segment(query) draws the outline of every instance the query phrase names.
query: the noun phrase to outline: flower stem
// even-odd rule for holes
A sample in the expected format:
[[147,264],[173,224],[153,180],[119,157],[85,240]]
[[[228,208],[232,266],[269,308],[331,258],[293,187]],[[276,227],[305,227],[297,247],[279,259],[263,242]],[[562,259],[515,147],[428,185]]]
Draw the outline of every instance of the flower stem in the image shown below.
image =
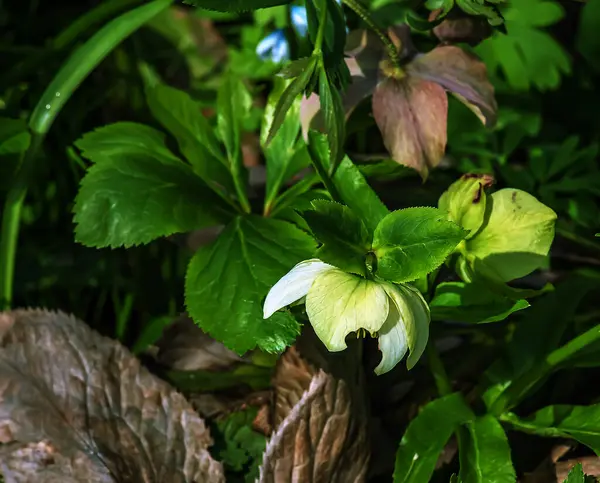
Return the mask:
[[352,10],[368,25],[371,30],[373,30],[383,43],[387,50],[389,58],[395,67],[400,67],[400,58],[398,50],[394,44],[381,28],[375,24],[368,11],[360,2],[359,0],[342,0],[344,4],[348,6]]
[[430,369],[440,396],[445,396],[452,393],[452,387],[446,371],[440,356],[432,341],[431,340],[427,346],[427,352],[429,361]]

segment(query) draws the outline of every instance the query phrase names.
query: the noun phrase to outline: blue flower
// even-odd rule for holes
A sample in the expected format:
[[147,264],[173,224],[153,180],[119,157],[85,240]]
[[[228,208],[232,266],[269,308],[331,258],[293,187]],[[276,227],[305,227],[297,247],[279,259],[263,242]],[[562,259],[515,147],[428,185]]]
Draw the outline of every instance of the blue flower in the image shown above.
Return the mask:
[[301,6],[292,6],[290,12],[291,20],[292,24],[295,28],[299,36],[304,37],[308,34],[308,28],[307,11],[305,7]]
[[256,49],[256,53],[261,59],[265,61],[269,60],[275,63],[281,63],[290,59],[290,49],[289,44],[282,29],[278,29],[267,36],[259,42]]

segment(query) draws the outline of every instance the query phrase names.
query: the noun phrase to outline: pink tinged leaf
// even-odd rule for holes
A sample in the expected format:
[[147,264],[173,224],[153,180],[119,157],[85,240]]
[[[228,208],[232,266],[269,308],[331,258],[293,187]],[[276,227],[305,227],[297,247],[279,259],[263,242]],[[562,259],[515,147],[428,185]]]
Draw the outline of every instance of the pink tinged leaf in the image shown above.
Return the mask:
[[418,171],[423,179],[426,179],[430,169],[438,165],[443,156],[447,140],[447,97],[443,88],[435,83],[416,78],[406,77],[400,80],[389,78],[380,83],[373,96],[373,115],[381,133],[386,147],[395,161]]
[[484,63],[476,57],[455,46],[445,45],[436,48],[426,54],[418,56],[409,65],[407,69],[409,74],[438,84],[448,91],[452,92],[455,96],[475,113],[484,125],[490,127],[495,124],[497,115],[497,105],[494,93],[494,88],[488,79],[486,67]]

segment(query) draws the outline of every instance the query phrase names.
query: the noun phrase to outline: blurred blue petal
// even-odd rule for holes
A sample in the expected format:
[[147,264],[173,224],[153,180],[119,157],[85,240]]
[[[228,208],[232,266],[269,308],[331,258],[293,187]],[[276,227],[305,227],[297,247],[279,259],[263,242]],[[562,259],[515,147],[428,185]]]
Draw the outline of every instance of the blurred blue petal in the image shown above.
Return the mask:
[[256,53],[261,59],[266,61],[269,60],[276,63],[281,63],[290,59],[290,51],[288,42],[282,29],[280,29],[273,32],[260,41],[256,49]]
[[307,35],[308,29],[307,12],[305,7],[299,6],[292,6],[290,13],[292,25],[294,26],[299,36],[303,37]]

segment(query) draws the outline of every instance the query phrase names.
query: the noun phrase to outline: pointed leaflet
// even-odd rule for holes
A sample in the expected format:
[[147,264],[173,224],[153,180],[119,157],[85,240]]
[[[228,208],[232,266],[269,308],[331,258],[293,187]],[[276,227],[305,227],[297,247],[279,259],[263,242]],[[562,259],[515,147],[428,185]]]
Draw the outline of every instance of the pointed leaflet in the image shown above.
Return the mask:
[[365,257],[371,246],[372,236],[358,217],[347,207],[338,203],[324,200],[317,200],[312,202],[313,209],[301,213],[313,233],[322,245],[317,252],[316,256],[325,262],[352,273],[365,275]]
[[312,56],[302,72],[293,80],[283,93],[277,104],[277,106],[273,115],[273,119],[266,144],[270,143],[276,134],[283,122],[288,111],[291,107],[298,96],[303,93],[311,80],[317,64],[317,56]]
[[231,217],[225,206],[193,172],[190,167],[172,154],[164,144],[164,134],[149,127],[130,123],[120,123],[105,127],[84,136],[77,144],[83,151],[83,155],[97,163],[88,169],[81,183],[74,207],[77,241],[87,246],[102,247],[130,246],[147,243],[157,238],[221,223]]
[[447,139],[447,118],[448,102],[444,89],[436,83],[410,77],[405,77],[399,80],[392,78],[387,78],[379,84],[373,95],[373,115],[381,133],[386,147],[395,161],[418,171],[423,179],[427,178],[430,169],[438,165],[444,155]]
[[256,347],[271,352],[280,351],[293,341],[299,331],[298,324],[289,313],[279,312],[263,321],[262,303],[270,288],[297,263],[310,257],[316,247],[312,238],[288,222],[249,215],[234,219],[225,229],[213,245],[201,248],[194,256],[188,268],[185,290],[186,306],[194,321],[204,330],[233,350],[241,354]]
[[299,98],[294,101],[279,130],[269,144],[266,143],[274,118],[276,107],[288,83],[276,77],[274,88],[270,95],[265,111],[261,131],[261,143],[266,158],[267,172],[265,203],[265,213],[270,214],[282,184],[310,163],[310,159],[303,143],[298,142],[300,127],[299,113],[300,103]]
[[530,417],[521,419],[511,413],[506,414],[502,419],[520,430],[547,437],[573,438],[592,449],[596,454],[600,456],[600,403],[588,406],[555,405],[545,407],[536,412]]
[[185,3],[202,8],[222,12],[239,12],[271,7],[288,4],[292,0],[185,0]]
[[480,284],[457,282],[447,282],[438,285],[433,299],[429,304],[433,320],[442,321],[451,321],[465,323],[485,323],[502,321],[514,312],[528,308],[529,304],[525,299],[515,301],[494,292],[488,290]]
[[429,481],[434,471],[437,460],[446,443],[456,428],[461,424],[474,419],[474,415],[459,393],[454,393],[428,403],[415,418],[411,421],[402,438],[396,457],[393,479],[394,483],[421,483]]
[[[3,384],[0,390],[0,426],[11,429],[13,445],[44,441],[52,445],[55,451],[43,469],[48,475],[61,470],[60,463],[69,457],[80,469],[86,466],[92,474],[103,475],[102,479],[86,478],[78,481],[130,481],[188,483],[204,481],[224,482],[222,466],[212,459],[206,447],[213,443],[204,422],[185,399],[166,383],[150,373],[121,345],[92,331],[86,324],[69,315],[39,310],[0,312],[0,376]],[[68,476],[54,473],[54,478],[46,480],[39,473],[35,479],[23,481],[74,481]],[[8,469],[3,464],[3,474]]]
[[227,169],[221,148],[211,126],[201,113],[201,107],[186,92],[164,85],[159,84],[153,87],[146,87],[146,96],[148,104],[153,115],[175,138],[178,142],[181,152],[189,162],[196,173],[210,186],[214,189],[225,189],[232,193],[233,189],[231,176]]
[[[360,218],[370,231],[374,231],[378,224],[389,212],[359,170],[346,155],[342,160],[333,178],[334,185],[342,201]],[[318,157],[317,161],[327,168],[330,168],[330,153],[328,148],[327,139],[325,135],[311,131],[309,138],[312,155]]]
[[489,127],[496,123],[497,105],[494,95],[494,88],[488,79],[486,67],[482,61],[457,46],[446,45],[438,47],[423,55],[417,57],[408,65],[408,75],[416,76],[428,81],[435,82],[454,94],[476,114],[483,124]]
[[466,232],[453,222],[447,221],[444,212],[435,208],[410,208],[392,212],[380,222],[375,231],[373,245],[373,249],[377,258],[377,274],[384,279],[398,283],[411,281],[424,276],[442,264],[465,236]]
[[476,236],[467,242],[466,250],[469,255],[476,257],[473,268],[498,281],[507,282],[527,275],[544,264],[554,237],[554,229],[556,213],[525,191],[506,188],[493,193],[488,199],[488,207],[489,213],[486,224]]
[[340,95],[336,88],[330,82],[325,70],[321,70],[319,74],[319,89],[321,110],[324,114],[324,123],[330,150],[330,158],[333,164],[332,170],[335,171],[339,162],[344,155],[343,150],[345,139],[345,116]]
[[242,126],[249,113],[251,105],[251,98],[249,93],[241,80],[231,75],[224,76],[224,78],[217,94],[217,128],[220,136],[225,146],[229,163],[229,168],[231,173],[234,178],[245,182],[246,175],[243,163],[241,147],[241,142]]
[[466,442],[466,447],[461,446],[460,461],[460,478],[463,483],[513,483],[517,480],[511,457],[511,450],[504,430],[496,418],[489,414],[466,423]]

